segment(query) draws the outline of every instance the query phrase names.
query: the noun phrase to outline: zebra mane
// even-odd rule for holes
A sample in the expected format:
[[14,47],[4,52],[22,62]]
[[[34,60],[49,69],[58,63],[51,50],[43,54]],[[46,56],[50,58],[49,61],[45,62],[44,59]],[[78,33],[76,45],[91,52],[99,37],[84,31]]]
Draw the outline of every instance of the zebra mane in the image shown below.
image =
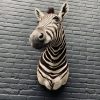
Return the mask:
[[50,7],[50,9],[49,7],[47,13],[50,14],[50,13],[54,13],[54,8]]

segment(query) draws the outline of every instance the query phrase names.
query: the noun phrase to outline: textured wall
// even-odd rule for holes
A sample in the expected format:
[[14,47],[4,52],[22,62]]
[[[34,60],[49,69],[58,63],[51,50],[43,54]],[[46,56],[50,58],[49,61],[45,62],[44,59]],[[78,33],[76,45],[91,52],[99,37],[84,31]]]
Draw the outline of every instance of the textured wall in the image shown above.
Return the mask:
[[0,0],[0,100],[56,100],[100,100],[100,0],[69,0],[69,5],[70,9],[68,14],[69,15],[65,17],[64,22],[64,27],[66,35],[67,50],[67,54],[68,60],[70,67],[70,75],[68,83],[65,87],[55,92],[50,92],[38,84],[36,76],[36,66],[38,62],[38,60],[40,56],[40,52],[33,49],[30,45],[28,40],[29,36],[30,35],[37,24],[37,21],[34,14],[34,8],[37,7],[44,11],[46,11],[49,6],[51,7],[55,7],[56,10],[60,9],[60,7],[64,0],[61,1],[57,0],[4,0]]

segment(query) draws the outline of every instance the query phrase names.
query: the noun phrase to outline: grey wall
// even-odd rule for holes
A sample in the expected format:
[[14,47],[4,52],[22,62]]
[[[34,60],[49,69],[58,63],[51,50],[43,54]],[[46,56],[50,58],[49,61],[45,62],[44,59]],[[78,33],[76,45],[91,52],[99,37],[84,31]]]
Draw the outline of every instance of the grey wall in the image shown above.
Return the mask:
[[0,0],[0,100],[56,100],[100,100],[100,0],[69,0],[69,5],[70,9],[68,14],[65,18],[63,22],[66,36],[67,50],[67,56],[70,68],[70,76],[68,82],[65,87],[63,87],[59,90],[55,92],[50,92],[43,87],[38,84],[36,76],[36,65],[38,64],[38,60],[40,56],[41,52],[37,51],[32,48],[31,47],[28,40],[29,36],[30,35],[37,24],[37,21],[34,14],[34,8],[37,7],[41,9],[42,11],[46,11],[48,7],[55,7],[56,10],[59,10],[61,5],[65,0],[60,0],[62,1],[56,0],[4,0]]

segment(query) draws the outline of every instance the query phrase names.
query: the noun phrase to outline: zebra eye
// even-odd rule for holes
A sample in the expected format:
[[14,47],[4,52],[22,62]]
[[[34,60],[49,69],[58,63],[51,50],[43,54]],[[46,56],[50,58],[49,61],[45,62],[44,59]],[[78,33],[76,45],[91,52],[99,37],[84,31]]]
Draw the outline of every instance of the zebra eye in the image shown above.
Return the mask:
[[56,21],[59,21],[59,19],[56,15],[53,19]]

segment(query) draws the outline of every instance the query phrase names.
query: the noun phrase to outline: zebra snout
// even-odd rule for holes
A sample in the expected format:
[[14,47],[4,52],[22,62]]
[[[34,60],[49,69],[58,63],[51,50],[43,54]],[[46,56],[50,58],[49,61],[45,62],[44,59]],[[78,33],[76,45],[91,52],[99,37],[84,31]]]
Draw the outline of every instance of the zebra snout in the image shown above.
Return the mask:
[[45,38],[44,34],[42,33],[38,33],[34,35],[32,34],[30,35],[30,39],[29,40],[34,43],[35,42],[44,42]]
[[40,41],[43,40],[44,40],[44,35],[45,34],[41,33],[40,34],[38,37]]
[[41,48],[45,47],[45,42],[44,44],[45,38],[45,37],[43,33],[41,32],[42,33],[38,33],[35,35],[31,34],[29,40],[31,44],[32,47],[37,49],[41,49]]

